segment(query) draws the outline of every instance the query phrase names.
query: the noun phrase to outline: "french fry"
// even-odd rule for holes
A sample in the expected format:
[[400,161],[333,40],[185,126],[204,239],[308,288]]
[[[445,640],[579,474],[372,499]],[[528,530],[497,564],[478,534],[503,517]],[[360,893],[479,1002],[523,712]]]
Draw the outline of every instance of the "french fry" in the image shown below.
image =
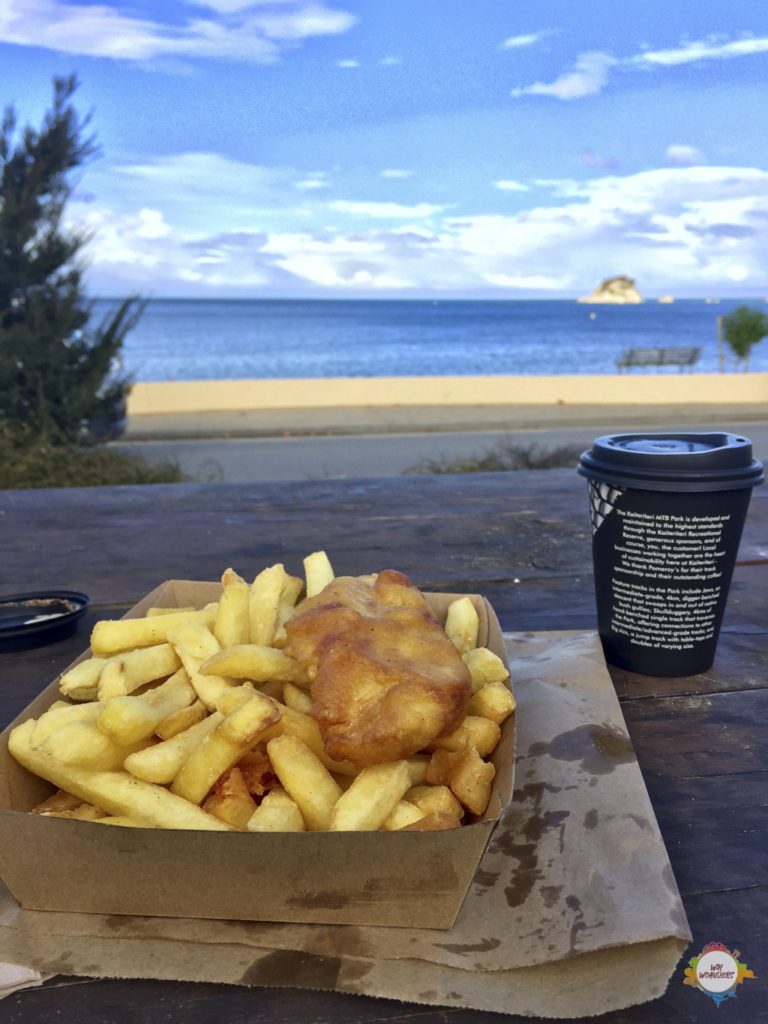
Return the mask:
[[120,659],[115,658],[107,661],[100,675],[97,692],[99,701],[103,701],[128,694],[123,663]]
[[422,785],[413,787],[406,792],[405,799],[418,807],[424,815],[432,813],[453,816],[459,821],[463,817],[464,811],[462,806],[448,786],[444,785]]
[[177,614],[183,612],[191,612],[197,610],[192,606],[168,607],[160,607],[156,606],[148,609],[146,613],[147,618],[160,615]]
[[89,701],[96,700],[98,696],[98,684],[101,671],[106,663],[106,659],[93,657],[80,662],[61,676],[59,683],[60,692],[71,700],[78,701]]
[[76,808],[58,811],[46,811],[41,813],[45,816],[77,820],[96,821],[105,817],[105,812],[99,808],[91,804],[80,802]]
[[67,766],[72,765],[93,771],[112,771],[121,768],[127,756],[146,745],[145,741],[132,745],[119,744],[100,730],[94,722],[74,721],[51,733],[37,748],[63,765]]
[[304,714],[311,715],[313,710],[312,700],[307,692],[301,689],[292,683],[289,682],[284,684],[282,691],[283,701],[286,705],[296,711]]
[[449,785],[451,772],[459,752],[455,752],[449,751],[443,748],[438,748],[432,753],[427,771],[426,780],[428,784],[438,786]]
[[82,804],[82,799],[60,789],[54,794],[32,808],[32,813],[54,813],[67,810],[73,810]]
[[256,808],[256,804],[249,792],[239,768],[235,766],[219,778],[203,805],[203,810],[214,815],[239,830],[245,830]]
[[450,829],[460,827],[461,822],[453,816],[435,813],[431,813],[424,816],[411,824],[405,826],[400,830],[405,831],[434,831]]
[[470,598],[465,596],[452,602],[448,609],[445,627],[446,633],[462,655],[477,647],[479,620],[477,612]]
[[100,824],[136,828],[149,828],[153,826],[145,820],[125,815],[108,815],[95,820]]
[[304,585],[301,578],[287,575],[284,579],[279,601],[274,637],[272,643],[274,647],[282,648],[287,640],[287,634],[285,628],[285,624],[295,611],[295,607]]
[[300,665],[281,651],[271,647],[253,644],[240,644],[213,654],[200,666],[200,672],[204,675],[214,674],[222,677],[239,679],[244,678],[260,683],[271,681],[282,683],[289,682],[307,684],[305,675]]
[[486,648],[476,648],[463,654],[463,659],[470,671],[472,682],[472,690],[473,694],[489,682],[502,682],[508,678],[509,674],[501,658]]
[[125,759],[124,768],[138,778],[149,783],[160,784],[168,784],[172,781],[194,749],[212,732],[218,727],[224,716],[216,711],[200,722],[179,733],[171,738],[130,755]]
[[340,797],[333,808],[329,827],[331,831],[370,831],[379,829],[411,785],[410,774],[406,762],[402,760],[363,768],[346,791]]
[[412,787],[425,782],[430,758],[430,754],[416,754],[405,760],[410,774]]
[[462,804],[473,814],[480,815],[486,811],[490,797],[491,785],[496,772],[494,765],[483,760],[475,748],[471,747],[458,753],[450,775],[450,788]]
[[169,714],[159,722],[154,733],[162,740],[167,740],[200,722],[207,716],[207,710],[199,699],[189,705]]
[[257,693],[226,715],[218,730],[223,737],[248,749],[264,731],[279,720],[281,713],[276,703],[262,694]]
[[315,755],[328,770],[345,776],[356,776],[361,768],[347,761],[337,761],[331,758],[326,754],[324,744],[317,721],[310,716],[294,710],[278,701],[275,701],[281,712],[281,719],[269,729],[265,737],[268,740],[281,735],[291,735],[302,741]]
[[494,750],[500,740],[501,731],[497,723],[489,718],[468,715],[460,725],[450,733],[437,738],[429,745],[428,750],[442,749],[457,751],[473,745],[482,756],[486,756]]
[[97,719],[97,726],[105,733],[117,742],[127,746],[149,737],[166,717],[190,705],[196,696],[184,669],[180,669],[174,675],[154,689],[139,696],[126,696],[112,698],[104,702],[103,708]]
[[440,785],[449,785],[451,790],[465,808],[474,814],[483,814],[487,808],[492,781],[495,776],[495,767],[489,762],[483,760],[475,748],[469,747],[459,751],[437,750],[433,753],[428,774],[428,781]]
[[171,791],[195,804],[201,803],[217,780],[235,764],[258,740],[260,735],[279,718],[279,711],[272,701],[260,694],[256,694],[225,717],[216,728],[191,753],[173,780]]
[[177,671],[181,666],[181,661],[170,643],[165,642],[160,644],[125,652],[113,659],[109,659],[103,668],[99,681],[99,699],[104,700],[111,697],[131,694],[137,689],[146,684],[169,676]]
[[161,828],[200,829],[224,831],[230,829],[225,823],[170,793],[164,787],[147,784],[123,771],[90,771],[70,765],[64,765],[42,751],[33,749],[29,741],[34,722],[30,721],[14,729],[9,736],[9,751],[15,759],[30,771],[83,800],[102,808],[110,815],[144,819],[151,825]]
[[264,798],[247,823],[247,831],[262,832],[297,832],[306,830],[304,821],[298,806],[282,788],[276,788],[269,792]]
[[270,646],[275,634],[279,604],[284,582],[286,578],[284,566],[279,563],[260,572],[251,585],[249,599],[250,643],[262,646]]
[[229,567],[222,573],[221,583],[224,588],[234,584],[241,584],[246,582],[233,568]]
[[308,598],[315,596],[321,592],[327,584],[335,578],[334,570],[325,551],[317,551],[304,558],[303,562],[306,582],[306,594]]
[[134,649],[158,645],[167,641],[169,631],[182,622],[196,622],[206,626],[211,626],[215,620],[217,605],[214,603],[199,611],[184,611],[142,618],[115,620],[102,620],[95,625],[91,635],[91,647],[95,655],[112,655]]
[[198,696],[205,706],[211,710],[215,708],[218,697],[234,685],[233,681],[213,673],[202,674],[200,667],[220,650],[219,643],[207,627],[200,623],[180,623],[169,632],[169,639],[176,651]]
[[[213,633],[222,649],[236,645],[248,643],[250,638],[250,628],[249,605],[250,591],[246,581],[239,579],[225,584],[223,592],[219,602],[218,609],[213,627]],[[226,572],[223,579],[227,578]]]
[[516,708],[516,700],[506,684],[498,681],[487,683],[476,692],[470,701],[469,710],[470,715],[484,717],[490,719],[500,726]]
[[[137,697],[127,696],[117,696],[102,702],[102,710],[97,720],[97,725],[101,732],[121,747],[148,737],[153,733],[158,721],[158,717],[150,706]],[[114,767],[123,766],[121,762]]]
[[276,774],[284,788],[297,805],[308,830],[313,831],[324,831],[329,827],[334,806],[341,795],[341,789],[329,772],[309,747],[295,736],[283,735],[267,741],[267,752]]
[[403,799],[398,802],[393,810],[381,826],[382,831],[397,831],[403,829],[424,817],[424,812],[415,805]]
[[100,703],[95,701],[81,704],[53,706],[43,713],[38,720],[33,721],[33,729],[31,735],[31,743],[36,747],[41,746],[50,735],[64,726],[74,722],[95,722],[101,710]]

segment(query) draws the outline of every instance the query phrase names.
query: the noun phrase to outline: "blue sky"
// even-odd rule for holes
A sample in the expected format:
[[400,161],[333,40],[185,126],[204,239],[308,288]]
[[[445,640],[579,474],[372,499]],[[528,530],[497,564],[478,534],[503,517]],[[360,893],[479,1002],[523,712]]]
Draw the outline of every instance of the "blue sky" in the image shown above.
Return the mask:
[[155,296],[420,296],[559,297],[586,294],[603,276],[630,273],[647,296],[768,295],[768,4],[763,0],[656,0],[611,9],[586,0],[189,0],[85,3],[81,0],[0,0],[0,101],[15,104],[22,121],[38,122],[49,101],[52,75],[77,72],[79,108],[91,111],[103,155],[84,172],[67,216],[91,230],[88,279],[94,294],[119,295],[138,290]]

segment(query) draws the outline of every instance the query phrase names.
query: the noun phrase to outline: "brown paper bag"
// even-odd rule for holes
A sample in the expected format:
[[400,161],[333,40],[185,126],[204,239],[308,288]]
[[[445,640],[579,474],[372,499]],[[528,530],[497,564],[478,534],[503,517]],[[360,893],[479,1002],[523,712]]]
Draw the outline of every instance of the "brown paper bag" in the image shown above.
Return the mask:
[[52,972],[109,977],[147,977],[330,989],[432,1004],[544,1016],[588,1016],[655,998],[663,992],[690,935],[680,896],[595,633],[547,633],[509,636],[508,647],[517,703],[518,757],[515,800],[493,836],[458,919],[451,931],[439,930],[212,921],[20,911],[7,895],[0,902],[0,958]]

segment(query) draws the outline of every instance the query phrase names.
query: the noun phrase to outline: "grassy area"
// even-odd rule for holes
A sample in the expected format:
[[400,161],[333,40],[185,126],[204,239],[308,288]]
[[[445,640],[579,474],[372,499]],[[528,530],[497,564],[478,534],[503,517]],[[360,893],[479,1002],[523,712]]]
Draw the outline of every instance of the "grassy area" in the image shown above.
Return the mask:
[[562,446],[551,448],[534,445],[523,446],[506,441],[476,456],[449,458],[427,459],[405,470],[405,474],[443,474],[485,472],[500,472],[575,467],[583,450],[583,446]]
[[150,465],[137,455],[114,451],[105,447],[88,448],[55,446],[40,442],[21,444],[0,437],[0,489],[16,489],[103,486],[134,484],[177,483],[186,479],[177,464],[170,462]]

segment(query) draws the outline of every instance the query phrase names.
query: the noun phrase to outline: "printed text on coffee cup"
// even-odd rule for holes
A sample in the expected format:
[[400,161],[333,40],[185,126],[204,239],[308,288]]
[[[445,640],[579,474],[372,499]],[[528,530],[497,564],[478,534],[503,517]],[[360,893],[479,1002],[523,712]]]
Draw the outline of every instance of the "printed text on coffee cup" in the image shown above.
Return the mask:
[[613,597],[612,630],[641,646],[669,650],[692,649],[695,643],[711,639],[715,635],[718,603],[722,587],[722,566],[725,553],[723,542],[723,528],[731,515],[681,515],[641,513],[616,508],[620,530],[615,546],[616,559],[612,583]]

